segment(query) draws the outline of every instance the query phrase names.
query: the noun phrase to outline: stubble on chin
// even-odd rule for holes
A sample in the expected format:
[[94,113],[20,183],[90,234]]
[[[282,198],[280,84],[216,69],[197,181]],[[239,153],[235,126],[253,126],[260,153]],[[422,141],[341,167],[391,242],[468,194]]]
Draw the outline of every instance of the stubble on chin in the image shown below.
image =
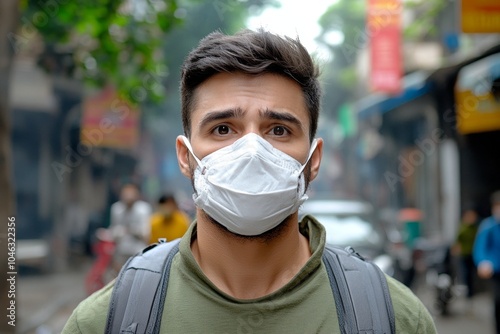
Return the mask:
[[234,238],[241,242],[258,242],[268,244],[280,237],[291,223],[292,221],[292,214],[286,218],[275,227],[259,235],[254,236],[242,235],[231,231],[208,214],[202,209],[200,211],[204,221],[207,221],[219,231],[222,234],[227,237]]

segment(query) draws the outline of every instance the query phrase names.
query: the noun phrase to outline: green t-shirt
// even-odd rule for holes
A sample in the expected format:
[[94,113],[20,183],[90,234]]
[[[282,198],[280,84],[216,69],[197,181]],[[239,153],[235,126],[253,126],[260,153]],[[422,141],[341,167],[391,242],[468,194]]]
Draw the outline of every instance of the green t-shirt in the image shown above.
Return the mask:
[[461,222],[457,238],[457,242],[460,246],[460,254],[463,256],[468,256],[472,255],[473,247],[475,239],[478,229],[478,224],[476,223],[472,224],[468,224],[463,222]]
[[[325,230],[317,221],[305,218],[300,224],[301,233],[308,238],[312,255],[305,265],[293,279],[278,290],[266,296],[251,300],[242,300],[231,297],[214,286],[203,273],[193,256],[190,247],[191,242],[196,236],[196,223],[192,225],[181,241],[179,253],[173,259],[160,333],[213,333],[222,334],[229,333],[340,333],[335,304],[327,274],[321,258],[325,242]],[[388,277],[388,283],[396,316],[396,333],[437,333],[432,319],[426,308],[410,290],[392,278]],[[111,283],[85,300],[74,310],[62,333],[103,333],[110,299],[114,283]]]

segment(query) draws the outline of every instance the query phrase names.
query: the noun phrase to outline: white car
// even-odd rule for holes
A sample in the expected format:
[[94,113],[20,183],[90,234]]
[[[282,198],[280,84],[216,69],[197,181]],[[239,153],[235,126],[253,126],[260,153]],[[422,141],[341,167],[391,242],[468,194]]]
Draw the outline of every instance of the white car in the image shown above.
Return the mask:
[[374,217],[373,207],[368,203],[359,201],[320,199],[308,199],[299,209],[299,217],[309,214],[316,218],[325,228],[326,232],[326,243],[335,246],[343,248],[351,246],[361,255],[365,258],[373,262],[387,274],[392,276],[394,274],[393,261],[386,251],[387,241],[387,237],[385,232],[381,225],[379,225]]

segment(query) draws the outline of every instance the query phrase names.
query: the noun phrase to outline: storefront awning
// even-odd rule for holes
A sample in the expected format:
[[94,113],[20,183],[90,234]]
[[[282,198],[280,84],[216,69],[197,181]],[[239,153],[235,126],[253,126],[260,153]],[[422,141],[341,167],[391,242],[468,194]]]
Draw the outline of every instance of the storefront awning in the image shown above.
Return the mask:
[[460,133],[466,134],[500,130],[500,53],[489,56],[465,66],[459,71],[455,87],[455,93],[457,121],[457,128]]
[[403,91],[398,95],[377,94],[372,94],[360,100],[354,104],[354,110],[357,112],[358,118],[367,118],[375,114],[382,114],[398,107],[428,93],[431,89],[431,83],[427,81],[429,75],[427,72],[419,71],[405,76],[403,80]]

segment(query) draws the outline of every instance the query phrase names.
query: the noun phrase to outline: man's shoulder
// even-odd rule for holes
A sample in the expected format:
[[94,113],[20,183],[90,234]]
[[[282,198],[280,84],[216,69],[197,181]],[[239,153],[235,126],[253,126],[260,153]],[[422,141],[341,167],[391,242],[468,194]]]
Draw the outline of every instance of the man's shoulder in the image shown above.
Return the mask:
[[427,308],[417,296],[406,286],[392,277],[386,275],[394,310],[396,321],[396,332],[415,333],[437,333],[435,327],[434,322]]
[[74,333],[77,328],[79,333],[93,333],[104,332],[109,306],[114,285],[114,281],[104,287],[83,300],[75,309],[65,326],[63,333]]
[[387,280],[388,285],[392,298],[397,300],[398,299],[402,298],[409,301],[410,302],[417,303],[421,303],[420,299],[414,294],[412,290],[402,283],[394,278],[388,275],[385,275]]

